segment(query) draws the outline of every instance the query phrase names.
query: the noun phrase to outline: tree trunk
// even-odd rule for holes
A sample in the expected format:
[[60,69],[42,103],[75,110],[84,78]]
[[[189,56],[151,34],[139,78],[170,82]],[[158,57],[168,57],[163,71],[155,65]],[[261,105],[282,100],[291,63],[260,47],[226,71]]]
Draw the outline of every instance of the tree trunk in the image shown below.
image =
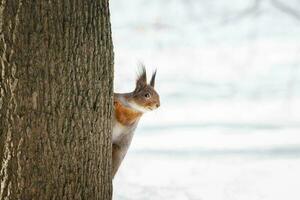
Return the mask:
[[0,200],[9,199],[33,200],[54,199],[62,200],[67,199],[73,200],[82,199],[89,200],[98,199],[102,200],[111,199],[112,193],[111,170],[111,127],[113,88],[113,52],[109,14],[108,0],[0,0],[0,170]]

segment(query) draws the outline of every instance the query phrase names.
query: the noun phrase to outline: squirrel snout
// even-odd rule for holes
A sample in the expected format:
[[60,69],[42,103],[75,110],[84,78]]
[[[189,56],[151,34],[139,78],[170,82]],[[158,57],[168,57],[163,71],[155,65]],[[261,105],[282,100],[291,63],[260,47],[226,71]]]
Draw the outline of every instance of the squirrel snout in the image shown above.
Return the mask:
[[160,102],[156,103],[156,108],[160,107],[160,103],[158,103]]

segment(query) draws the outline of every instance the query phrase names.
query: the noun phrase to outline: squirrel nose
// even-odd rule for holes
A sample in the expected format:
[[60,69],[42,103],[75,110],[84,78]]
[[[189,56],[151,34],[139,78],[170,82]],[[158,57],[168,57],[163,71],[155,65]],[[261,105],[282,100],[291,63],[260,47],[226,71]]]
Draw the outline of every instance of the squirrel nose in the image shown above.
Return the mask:
[[156,106],[157,108],[160,107],[160,103],[157,103]]

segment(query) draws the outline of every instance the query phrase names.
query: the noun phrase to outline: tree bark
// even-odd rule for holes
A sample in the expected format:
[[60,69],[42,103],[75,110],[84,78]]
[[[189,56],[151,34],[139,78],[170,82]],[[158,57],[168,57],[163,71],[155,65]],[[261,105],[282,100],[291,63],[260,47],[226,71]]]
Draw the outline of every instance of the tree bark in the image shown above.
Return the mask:
[[113,103],[113,49],[111,35],[108,0],[0,0],[0,200],[14,199],[29,200],[56,199],[60,200],[67,199],[73,200],[82,199],[89,200],[98,199],[102,200],[111,199],[112,193],[111,168],[111,134]]

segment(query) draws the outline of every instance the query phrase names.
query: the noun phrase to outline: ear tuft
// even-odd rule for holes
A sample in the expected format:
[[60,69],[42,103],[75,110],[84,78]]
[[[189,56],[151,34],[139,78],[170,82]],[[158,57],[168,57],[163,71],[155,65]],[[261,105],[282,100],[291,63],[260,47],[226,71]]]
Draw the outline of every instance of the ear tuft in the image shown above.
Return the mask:
[[146,85],[147,83],[147,79],[146,70],[144,64],[140,63],[139,68],[139,70],[136,83],[137,86]]
[[152,75],[150,83],[150,84],[154,89],[155,83],[155,79],[157,71],[157,68]]

